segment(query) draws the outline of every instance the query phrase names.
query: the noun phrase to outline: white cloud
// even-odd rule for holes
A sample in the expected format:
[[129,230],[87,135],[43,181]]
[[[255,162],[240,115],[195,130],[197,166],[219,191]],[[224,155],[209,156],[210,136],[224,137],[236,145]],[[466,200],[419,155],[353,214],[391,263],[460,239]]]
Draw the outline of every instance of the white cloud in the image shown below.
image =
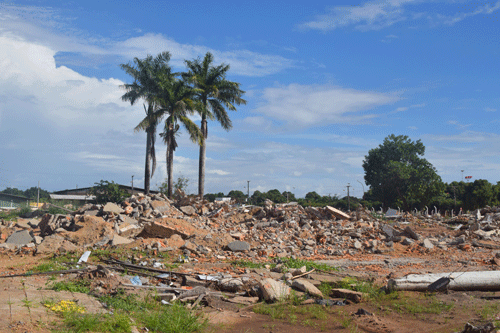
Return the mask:
[[486,107],[484,110],[484,111],[489,112],[495,112],[498,110],[495,108]]
[[0,5],[0,18],[2,18],[2,25],[0,29],[0,36],[6,36],[10,38],[21,38],[26,41],[37,44],[43,41],[44,45],[57,52],[63,52],[76,53],[72,55],[62,55],[60,60],[84,66],[94,66],[102,62],[111,61],[116,64],[118,58],[120,62],[125,62],[136,57],[142,58],[149,54],[155,55],[166,50],[172,54],[171,64],[180,68],[185,68],[184,60],[202,57],[209,51],[213,54],[217,63],[224,62],[230,64],[232,74],[247,76],[263,76],[276,73],[294,66],[294,61],[278,55],[271,55],[259,53],[244,49],[237,49],[229,51],[220,51],[202,45],[182,44],[169,37],[159,34],[148,33],[120,41],[113,40],[101,37],[87,36],[86,32],[78,31],[78,32],[62,23],[58,13],[47,9],[35,7],[20,7]]
[[390,104],[398,100],[398,95],[366,91],[362,91],[331,86],[311,86],[295,84],[291,84],[287,86],[270,88],[265,89],[263,96],[264,102],[262,106],[258,107],[255,111],[272,118],[280,120],[293,127],[300,128],[306,128],[311,126],[344,123],[366,123],[376,115],[372,114],[360,114],[361,111],[370,110],[378,106]]
[[455,125],[457,129],[464,129],[468,127],[472,126],[472,124],[462,124],[457,121],[451,120],[447,122],[447,124],[454,125]]
[[[396,1],[386,0],[370,1],[357,6],[338,6],[327,9],[328,13],[317,16],[314,20],[301,24],[300,28],[319,30],[325,32],[344,27],[354,25],[356,29],[361,31],[378,30],[389,27],[399,22],[403,21],[410,22],[420,20],[428,20],[432,25],[443,24],[452,25],[463,20],[468,17],[480,14],[489,15],[500,9],[500,0],[493,4],[486,4],[482,6],[476,6],[476,9],[468,13],[458,13],[454,15],[447,15],[435,12],[420,12],[408,11],[406,8],[410,6],[416,6],[420,4],[433,1],[415,0],[400,0]],[[388,35],[382,42],[390,42],[390,39],[398,37],[394,35]]]
[[413,0],[401,0],[399,1],[382,1],[368,2],[358,6],[337,6],[329,9],[328,14],[318,16],[315,20],[301,24],[300,27],[307,29],[313,29],[320,30],[325,32],[334,29],[351,25],[355,25],[358,30],[378,30],[392,25],[401,21],[406,20],[403,5],[417,1]]
[[444,23],[448,25],[452,25],[465,19],[465,18],[477,15],[482,14],[486,15],[491,14],[500,9],[500,1],[497,1],[494,5],[488,4],[483,5],[485,6],[477,6],[475,10],[469,13],[461,13],[456,15],[452,17],[443,17],[444,19]]

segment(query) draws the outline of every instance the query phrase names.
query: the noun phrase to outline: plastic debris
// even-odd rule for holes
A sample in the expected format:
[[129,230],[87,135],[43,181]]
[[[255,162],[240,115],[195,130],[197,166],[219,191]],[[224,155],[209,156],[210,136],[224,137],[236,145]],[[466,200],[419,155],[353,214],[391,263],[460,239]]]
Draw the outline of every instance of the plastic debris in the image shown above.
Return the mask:
[[130,279],[131,283],[134,285],[138,286],[142,286],[142,282],[139,276],[134,276],[134,277]]
[[91,251],[85,251],[80,258],[78,262],[79,263],[83,262],[87,262],[88,259],[91,253]]

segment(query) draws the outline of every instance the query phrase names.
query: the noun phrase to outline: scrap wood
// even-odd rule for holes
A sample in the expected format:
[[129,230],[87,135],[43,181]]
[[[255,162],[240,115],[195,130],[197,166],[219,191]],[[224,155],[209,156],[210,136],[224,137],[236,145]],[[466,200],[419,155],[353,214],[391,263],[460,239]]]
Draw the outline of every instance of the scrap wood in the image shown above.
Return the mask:
[[105,262],[113,264],[116,264],[127,267],[141,270],[145,270],[153,272],[162,273],[174,274],[181,275],[194,275],[197,273],[188,273],[176,272],[165,270],[154,268],[137,265],[127,263],[123,261],[114,258],[111,258],[107,259],[101,259]]
[[169,291],[184,291],[186,290],[182,288],[170,287],[152,286],[141,286],[130,284],[121,283],[122,286],[136,288],[142,289],[141,288],[149,289],[153,289]]

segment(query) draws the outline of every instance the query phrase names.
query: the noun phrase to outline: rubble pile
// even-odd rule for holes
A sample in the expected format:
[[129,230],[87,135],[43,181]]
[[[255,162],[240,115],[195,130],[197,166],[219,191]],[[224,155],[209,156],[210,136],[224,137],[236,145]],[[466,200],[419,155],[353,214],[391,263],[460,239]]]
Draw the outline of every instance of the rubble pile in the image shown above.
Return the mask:
[[[1,221],[0,238],[6,241],[0,247],[13,250],[23,247],[38,253],[81,250],[89,247],[128,246],[157,250],[161,252],[181,250],[187,258],[212,258],[218,260],[229,258],[265,259],[271,257],[292,257],[323,258],[331,256],[355,255],[359,253],[371,253],[378,254],[392,252],[395,244],[425,251],[455,247],[468,251],[474,246],[500,250],[500,231],[498,227],[500,220],[500,207],[486,207],[471,214],[461,214],[457,216],[442,216],[438,213],[431,215],[419,212],[402,214],[394,209],[384,215],[361,208],[349,215],[332,207],[303,207],[295,203],[275,204],[267,200],[263,207],[239,205],[233,205],[227,202],[213,203],[177,193],[174,202],[162,194],[132,196],[121,204],[109,203],[104,205],[88,204],[69,214],[44,215],[41,219]],[[432,228],[425,236],[415,232],[411,226],[424,224],[429,226],[446,225],[451,232],[432,234]]]

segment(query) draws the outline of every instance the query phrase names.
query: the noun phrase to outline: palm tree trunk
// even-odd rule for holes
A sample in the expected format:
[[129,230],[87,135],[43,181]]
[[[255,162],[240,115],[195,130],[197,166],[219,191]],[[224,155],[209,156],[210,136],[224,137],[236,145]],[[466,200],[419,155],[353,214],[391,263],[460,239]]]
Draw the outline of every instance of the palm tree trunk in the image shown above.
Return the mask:
[[200,199],[202,199],[204,195],[205,170],[206,149],[207,129],[207,122],[206,115],[202,116],[201,126],[202,138],[200,147],[199,162],[199,191],[198,196],[199,194]]
[[[173,137],[169,137],[169,143],[167,147],[167,180],[168,182],[167,195],[170,199],[172,197],[173,183],[173,158],[174,150]],[[172,136],[174,135],[173,131],[170,131],[169,135]]]
[[151,166],[150,168],[151,154],[151,134],[148,130],[147,133],[146,131],[147,135],[146,154],[145,167],[144,190],[145,194],[149,194],[150,186],[150,178],[151,178],[150,174]]

